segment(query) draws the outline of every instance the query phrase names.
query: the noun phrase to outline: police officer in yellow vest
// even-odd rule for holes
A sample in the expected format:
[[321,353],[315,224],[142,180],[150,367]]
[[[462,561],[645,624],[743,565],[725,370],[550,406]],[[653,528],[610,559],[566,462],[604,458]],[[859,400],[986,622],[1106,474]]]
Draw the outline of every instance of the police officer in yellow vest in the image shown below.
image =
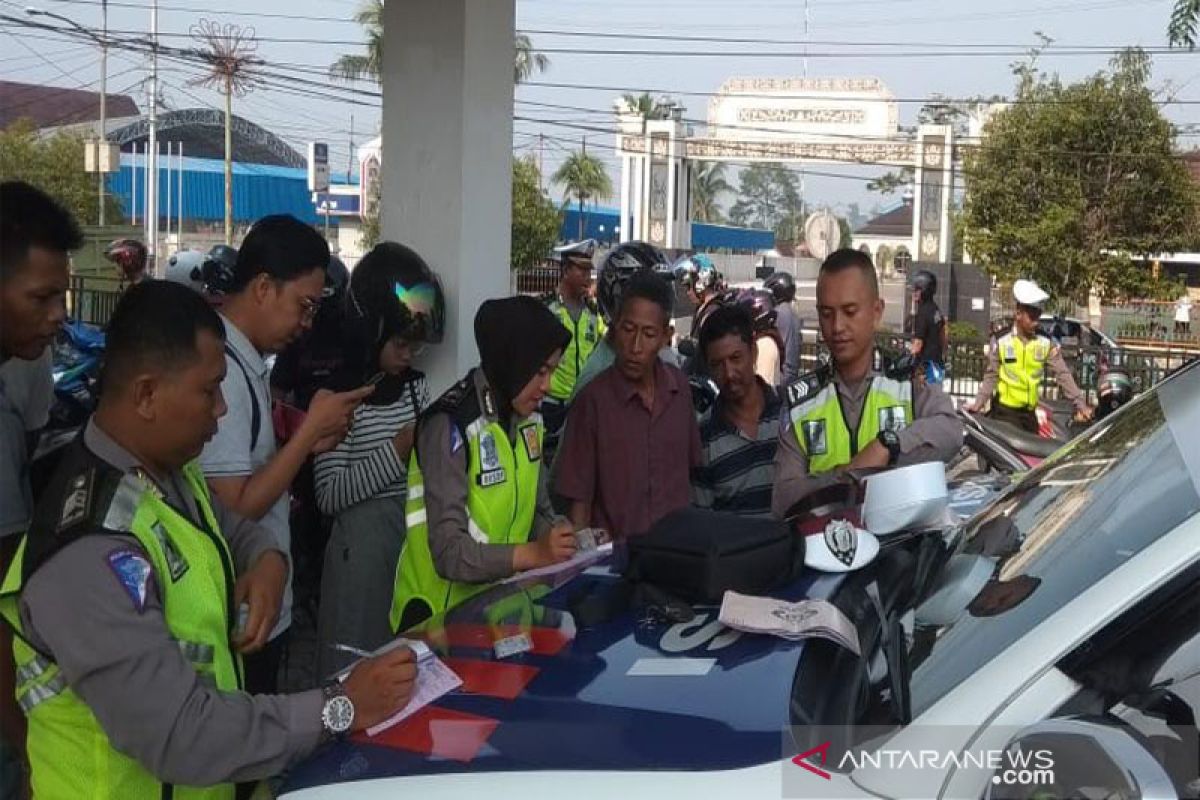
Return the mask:
[[876,368],[875,333],[882,319],[884,300],[880,297],[877,275],[869,256],[857,250],[841,249],[828,256],[820,268],[817,284],[817,307],[822,337],[832,357],[829,364],[790,383],[785,390],[790,411],[788,423],[780,427],[780,440],[776,455],[772,512],[782,518],[796,502],[839,479],[845,468],[878,468],[949,459],[961,448],[963,430],[950,401],[940,388],[912,378],[912,369],[898,370]]
[[481,363],[432,405],[418,420],[415,447],[409,463],[406,507],[407,533],[397,570],[390,624],[401,631],[456,605],[495,582],[517,572],[566,560],[575,553],[575,539],[570,523],[554,514],[546,487],[542,456],[543,428],[538,410],[572,334],[537,299],[525,296],[485,301],[473,322]]
[[288,556],[275,549],[270,531],[223,508],[210,493],[194,461],[226,408],[219,388],[225,371],[223,324],[199,294],[179,284],[149,280],[125,292],[109,324],[100,406],[79,439],[70,445],[40,501],[0,592],[0,613],[15,632],[16,700],[28,718],[27,746],[34,795],[39,798],[234,798],[234,783],[269,778],[316,747],[323,737],[373,725],[407,702],[416,676],[411,653],[362,661],[342,684],[292,695],[254,696],[244,693],[241,655],[263,646],[279,613]]
[[1049,295],[1031,280],[1019,280],[1014,283],[1013,292],[1016,305],[1012,330],[999,338],[989,354],[988,366],[974,402],[965,407],[967,411],[978,412],[991,400],[990,416],[1012,424],[1032,433],[1037,433],[1039,427],[1036,414],[1043,379],[1047,368],[1057,382],[1064,397],[1074,404],[1078,421],[1091,419],[1092,412],[1064,360],[1059,347],[1038,332],[1038,323]]
[[555,249],[560,261],[560,283],[556,291],[544,298],[548,308],[571,334],[571,338],[552,377],[549,391],[541,406],[546,439],[544,448],[547,464],[551,461],[566,415],[567,408],[577,380],[591,353],[603,339],[606,328],[603,318],[590,293],[593,277],[593,259],[597,244],[593,238]]

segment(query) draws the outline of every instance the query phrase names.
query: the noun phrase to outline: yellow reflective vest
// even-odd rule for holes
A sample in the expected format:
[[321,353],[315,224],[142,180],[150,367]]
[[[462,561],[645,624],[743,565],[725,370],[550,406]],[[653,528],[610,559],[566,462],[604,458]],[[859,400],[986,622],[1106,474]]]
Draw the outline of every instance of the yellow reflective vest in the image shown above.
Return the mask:
[[998,374],[998,398],[1001,405],[1017,410],[1034,410],[1038,407],[1040,387],[1045,373],[1046,363],[1052,353],[1054,345],[1048,338],[1039,335],[1028,341],[1011,332],[999,339],[997,344]]
[[114,468],[87,452],[80,441],[64,457],[68,471],[62,469],[42,503],[61,510],[64,522],[75,507],[85,511],[71,528],[43,526],[36,517],[0,587],[0,611],[16,633],[13,646],[16,671],[16,700],[28,718],[27,746],[35,798],[102,798],[106,800],[138,800],[163,797],[212,800],[234,798],[232,783],[204,788],[164,785],[138,762],[114,748],[92,711],[71,687],[50,654],[40,652],[22,637],[18,605],[21,590],[41,564],[76,535],[85,535],[98,529],[131,534],[144,550],[157,577],[167,630],[203,681],[224,692],[243,688],[241,657],[229,645],[234,623],[232,608],[234,566],[227,544],[219,531],[202,473],[193,462],[182,470],[206,524],[201,529],[168,504],[149,480]]
[[565,402],[570,400],[575,385],[584,365],[605,334],[606,326],[597,308],[590,301],[586,302],[577,319],[572,319],[569,307],[556,295],[546,304],[572,336],[552,377],[549,394],[551,398]]

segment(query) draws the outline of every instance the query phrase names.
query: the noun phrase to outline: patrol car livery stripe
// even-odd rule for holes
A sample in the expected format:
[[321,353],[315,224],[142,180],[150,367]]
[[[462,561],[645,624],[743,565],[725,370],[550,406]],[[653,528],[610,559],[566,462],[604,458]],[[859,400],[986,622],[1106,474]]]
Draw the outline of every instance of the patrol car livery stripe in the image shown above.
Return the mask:
[[467,763],[473,760],[498,726],[500,720],[434,706],[426,706],[400,724],[393,726],[374,737],[369,737],[364,733],[355,734],[351,739],[361,743],[390,747],[417,753]]
[[456,673],[463,682],[461,691],[471,694],[493,697],[504,700],[514,700],[521,695],[528,685],[541,670],[537,667],[519,664],[511,664],[465,658],[447,657],[442,659],[450,669]]
[[454,623],[445,626],[444,632],[447,644],[453,648],[473,648],[491,651],[496,641],[523,633],[529,636],[533,646],[530,652],[537,655],[550,656],[556,655],[570,641],[569,637],[557,629],[535,627],[529,628],[513,624],[492,626],[479,624],[468,624]]

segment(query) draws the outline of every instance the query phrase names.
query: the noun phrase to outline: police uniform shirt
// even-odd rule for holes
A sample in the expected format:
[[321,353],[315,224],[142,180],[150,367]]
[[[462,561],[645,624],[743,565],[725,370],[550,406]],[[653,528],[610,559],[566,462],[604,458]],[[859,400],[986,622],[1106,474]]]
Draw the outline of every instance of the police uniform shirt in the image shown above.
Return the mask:
[[[963,430],[949,397],[937,386],[930,386],[921,381],[913,381],[913,422],[899,432],[900,454],[896,467],[937,460],[947,461],[957,453],[963,442]],[[818,475],[810,475],[807,456],[800,446],[790,421],[780,427],[780,438],[775,460],[775,483],[772,501],[772,514],[780,519],[794,503],[812,493],[840,480],[840,471],[836,470]],[[846,425],[850,431],[857,431],[871,378],[879,373],[872,373],[855,385],[850,385],[836,373],[834,379]],[[864,449],[870,442],[862,442],[859,449]]]
[[[429,548],[437,571],[443,578],[462,583],[487,583],[512,576],[512,552],[516,545],[479,543],[469,533],[467,507],[469,486],[465,434],[456,428],[448,414],[436,413],[423,418],[418,425],[416,448],[424,481],[424,498],[428,522]],[[547,471],[544,465],[540,471],[536,508],[530,542],[541,537],[561,518],[553,512],[546,483]],[[475,390],[482,394],[488,385],[481,369],[471,371]]]
[[[59,551],[35,572],[20,595],[21,621],[33,647],[50,654],[80,698],[90,707],[113,744],[163,781],[186,785],[210,785],[221,782],[258,780],[270,777],[313,750],[320,741],[322,697],[320,689],[291,695],[253,696],[242,692],[224,693],[203,684],[168,632],[152,565],[143,584],[132,581],[110,565],[110,556],[121,552],[146,557],[132,535],[86,534]],[[211,504],[240,576],[266,551],[277,548],[270,531],[223,508],[214,496]],[[126,472],[138,466],[138,460],[103,432],[92,419],[85,430],[84,443],[97,457]],[[197,508],[188,498],[184,476],[175,473],[158,481],[167,501],[197,519]]]
[[[1060,346],[1053,346],[1046,361],[1046,368],[1059,387],[1064,397],[1071,402],[1080,412],[1088,408],[1087,400],[1075,381],[1072,372],[1064,360]],[[999,346],[997,338],[988,345],[988,363],[974,403],[980,407],[993,399],[999,380]],[[1019,336],[1014,328],[1011,335]]]

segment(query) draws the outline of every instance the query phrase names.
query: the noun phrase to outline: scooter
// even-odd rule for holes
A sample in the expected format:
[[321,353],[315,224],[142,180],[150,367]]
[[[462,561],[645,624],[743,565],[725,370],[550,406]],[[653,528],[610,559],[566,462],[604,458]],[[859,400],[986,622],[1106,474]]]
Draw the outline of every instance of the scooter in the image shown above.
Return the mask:
[[105,334],[99,328],[69,319],[64,323],[52,350],[53,362],[52,372],[54,384],[55,403],[52,407],[48,427],[53,429],[79,428],[96,407],[99,370],[105,346]]

